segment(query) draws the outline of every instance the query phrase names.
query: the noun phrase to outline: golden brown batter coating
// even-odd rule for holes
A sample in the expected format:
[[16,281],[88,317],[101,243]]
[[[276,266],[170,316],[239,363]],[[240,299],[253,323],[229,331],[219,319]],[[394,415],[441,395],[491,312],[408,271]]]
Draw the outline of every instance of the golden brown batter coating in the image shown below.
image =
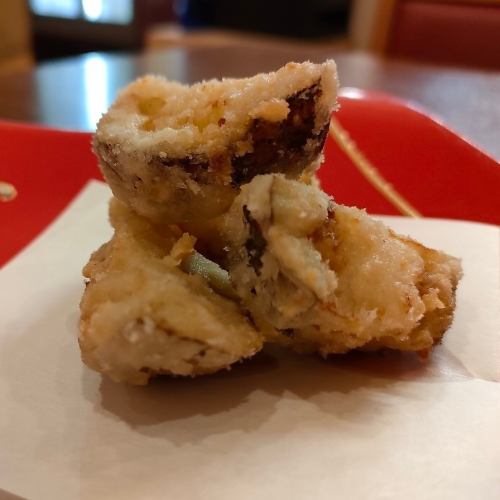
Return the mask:
[[202,82],[189,87],[157,77],[146,76],[128,86],[98,124],[94,145],[103,173],[114,194],[140,214],[157,221],[177,223],[208,219],[222,213],[228,209],[240,186],[259,174],[281,172],[295,179],[304,173],[311,175],[319,165],[332,111],[336,104],[337,85],[335,64],[328,60],[325,64],[290,63],[274,73],[256,75],[252,78]]
[[[92,255],[83,272],[88,281],[82,300],[79,341],[84,363],[118,381],[142,385],[158,374],[193,376],[215,372],[257,353],[265,341],[280,343],[301,352],[342,353],[354,349],[391,349],[426,352],[439,342],[453,320],[456,288],[462,274],[459,260],[398,235],[360,210],[338,205],[321,190],[316,175],[337,94],[337,75],[333,60],[322,64],[290,63],[274,73],[256,75],[252,78],[215,80],[187,86],[149,75],[129,85],[99,122],[93,145],[103,173],[115,196],[110,205],[110,219],[115,231],[112,239]],[[213,261],[224,264],[230,273]]]
[[90,368],[103,373],[115,380],[144,385],[153,376],[160,374],[185,375],[193,376],[217,371],[258,352],[262,345],[262,335],[253,327],[237,304],[213,291],[201,276],[188,274],[179,267],[183,258],[191,252],[193,239],[166,226],[154,226],[141,217],[136,215],[117,200],[113,200],[110,206],[111,221],[115,229],[114,237],[94,253],[84,269],[84,275],[89,280],[81,302],[81,313],[79,341],[83,360]]
[[327,195],[315,187],[287,179],[280,175],[258,176],[241,190],[226,218],[226,232],[230,246],[229,271],[237,293],[251,312],[256,324],[272,338],[302,351],[318,351],[322,354],[345,352],[357,348],[375,349],[384,347],[412,351],[425,351],[438,342],[452,321],[455,302],[455,291],[461,272],[460,261],[441,252],[429,249],[411,239],[399,236],[379,222],[372,219],[363,211],[335,204]]

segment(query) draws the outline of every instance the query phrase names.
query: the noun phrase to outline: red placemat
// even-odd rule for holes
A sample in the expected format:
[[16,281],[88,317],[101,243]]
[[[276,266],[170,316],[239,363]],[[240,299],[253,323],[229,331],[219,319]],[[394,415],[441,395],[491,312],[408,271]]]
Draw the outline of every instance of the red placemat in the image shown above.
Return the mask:
[[[377,169],[385,181],[392,185],[395,191],[420,212],[423,216],[458,219],[500,224],[500,164],[431,117],[399,100],[378,93],[355,91],[355,97],[341,99],[341,110],[335,115],[338,121],[354,140],[358,148]],[[402,215],[400,211],[365,178],[360,170],[330,138],[326,146],[326,160],[320,172],[323,189],[333,195],[339,203],[363,207],[373,214]]]

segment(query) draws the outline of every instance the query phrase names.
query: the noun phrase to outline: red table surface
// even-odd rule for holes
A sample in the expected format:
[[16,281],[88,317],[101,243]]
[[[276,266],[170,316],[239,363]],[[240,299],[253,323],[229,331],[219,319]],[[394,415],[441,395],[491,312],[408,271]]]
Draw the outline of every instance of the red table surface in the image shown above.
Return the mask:
[[[341,97],[341,108],[336,117],[363,153],[397,192],[424,216],[460,219],[500,224],[500,164],[431,118],[396,100],[380,94],[370,93],[355,98]],[[0,122],[0,181],[11,183],[17,188],[18,196],[10,202],[0,203],[0,266],[12,258],[46,227],[71,201],[89,179],[103,179],[91,150],[91,135],[87,133],[53,130],[34,126]],[[324,189],[340,203],[366,208],[371,213],[395,215],[401,214],[361,173],[330,136],[326,145],[325,160],[319,175]]]

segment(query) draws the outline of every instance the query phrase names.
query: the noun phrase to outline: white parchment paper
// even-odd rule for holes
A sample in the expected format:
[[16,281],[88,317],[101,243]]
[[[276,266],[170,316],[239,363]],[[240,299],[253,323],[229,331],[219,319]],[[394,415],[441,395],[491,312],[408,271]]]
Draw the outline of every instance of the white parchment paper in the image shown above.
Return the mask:
[[0,272],[0,488],[13,494],[32,499],[215,499],[500,499],[500,361],[499,228],[463,222],[389,217],[381,218],[397,230],[462,258],[465,274],[459,289],[456,319],[445,340],[426,365],[411,355],[347,355],[326,361],[270,349],[229,372],[192,380],[164,379],[142,389],[116,384],[87,369],[80,361],[76,329],[79,301],[83,287],[80,270],[90,253],[112,234],[107,222],[108,187],[92,181],[62,216],[38,239]]

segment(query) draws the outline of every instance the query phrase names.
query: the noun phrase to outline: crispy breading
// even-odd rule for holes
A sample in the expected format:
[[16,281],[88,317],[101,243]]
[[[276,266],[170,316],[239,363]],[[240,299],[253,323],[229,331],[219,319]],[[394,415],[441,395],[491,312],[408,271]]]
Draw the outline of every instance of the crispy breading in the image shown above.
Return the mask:
[[190,87],[158,77],[146,76],[129,85],[99,122],[94,141],[94,148],[104,175],[114,194],[140,214],[157,221],[179,223],[208,219],[227,211],[240,186],[259,174],[281,172],[295,179],[304,173],[311,175],[320,164],[331,112],[336,105],[337,85],[336,69],[333,60],[323,64],[303,63],[289,63],[274,73],[260,74],[250,78],[214,80],[198,83]]
[[93,254],[84,269],[84,275],[88,281],[81,303],[80,335],[79,340],[83,361],[91,368],[107,375],[115,380],[144,385],[153,376],[160,374],[185,375],[192,376],[214,372],[223,369],[240,360],[253,355],[262,348],[262,336],[251,324],[238,304],[216,293],[201,276],[188,274],[180,268],[181,258],[189,253],[193,241],[170,226],[155,226],[132,212],[115,198],[110,205],[111,222],[116,230],[112,239]]
[[251,312],[255,322],[271,339],[288,344],[301,351],[318,351],[322,354],[345,352],[357,348],[375,349],[385,347],[398,350],[425,351],[438,342],[452,321],[455,302],[455,290],[462,273],[458,259],[428,248],[408,238],[397,235],[381,223],[369,217],[364,211],[339,205],[317,188],[277,175],[258,176],[241,190],[226,218],[226,235],[230,245],[229,264],[230,275],[237,293]]

